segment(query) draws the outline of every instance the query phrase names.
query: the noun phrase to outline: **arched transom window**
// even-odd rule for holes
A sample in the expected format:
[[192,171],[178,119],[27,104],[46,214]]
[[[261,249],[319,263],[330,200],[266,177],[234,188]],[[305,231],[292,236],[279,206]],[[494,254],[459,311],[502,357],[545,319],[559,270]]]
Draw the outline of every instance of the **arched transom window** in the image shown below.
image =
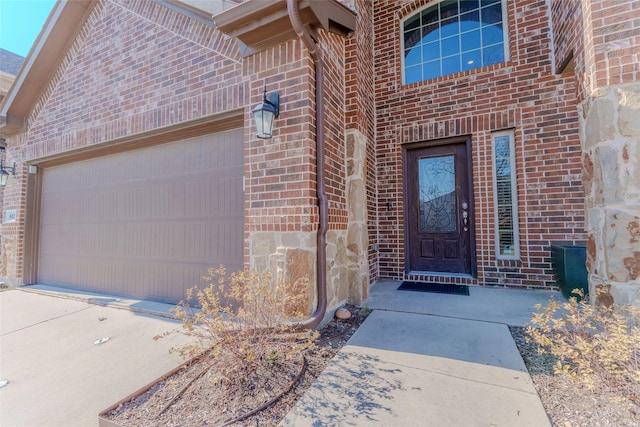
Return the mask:
[[506,61],[508,52],[506,38],[507,33],[505,0],[444,0],[408,17],[402,22],[403,82],[408,84]]

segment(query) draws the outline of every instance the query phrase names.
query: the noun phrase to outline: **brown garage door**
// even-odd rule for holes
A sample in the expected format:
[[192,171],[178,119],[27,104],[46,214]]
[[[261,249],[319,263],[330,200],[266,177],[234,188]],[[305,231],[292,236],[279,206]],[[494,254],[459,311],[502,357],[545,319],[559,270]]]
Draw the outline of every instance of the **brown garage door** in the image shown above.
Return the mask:
[[144,298],[175,302],[183,298],[186,289],[198,283],[208,267],[225,264],[229,270],[241,269],[243,261],[243,181],[242,130],[234,130],[48,168],[43,171],[38,283],[52,284]]

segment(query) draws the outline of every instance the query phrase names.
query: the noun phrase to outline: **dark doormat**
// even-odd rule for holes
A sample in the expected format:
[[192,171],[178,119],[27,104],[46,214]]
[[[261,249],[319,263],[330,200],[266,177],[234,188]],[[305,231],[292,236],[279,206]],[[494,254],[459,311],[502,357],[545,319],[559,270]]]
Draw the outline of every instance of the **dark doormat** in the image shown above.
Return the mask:
[[397,290],[400,290],[426,292],[450,294],[463,295],[469,296],[469,289],[467,285],[448,284],[436,283],[427,283],[407,281],[403,281]]

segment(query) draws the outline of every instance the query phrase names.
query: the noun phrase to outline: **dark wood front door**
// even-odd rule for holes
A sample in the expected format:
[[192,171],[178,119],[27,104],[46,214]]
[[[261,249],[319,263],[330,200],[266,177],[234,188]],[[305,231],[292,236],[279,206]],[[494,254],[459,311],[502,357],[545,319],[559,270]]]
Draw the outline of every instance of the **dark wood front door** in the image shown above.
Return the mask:
[[473,256],[472,242],[473,224],[470,171],[467,140],[457,140],[445,145],[418,145],[408,148],[405,153],[405,193],[406,207],[405,214],[407,259],[409,272],[432,272],[472,274]]

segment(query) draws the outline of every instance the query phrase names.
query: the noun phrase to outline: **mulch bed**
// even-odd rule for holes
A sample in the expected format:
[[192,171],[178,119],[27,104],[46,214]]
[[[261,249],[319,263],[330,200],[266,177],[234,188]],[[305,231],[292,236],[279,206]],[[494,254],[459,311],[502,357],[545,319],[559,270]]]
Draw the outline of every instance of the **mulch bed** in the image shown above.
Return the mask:
[[527,342],[524,327],[510,327],[511,333],[521,354],[545,409],[555,427],[588,427],[611,426],[622,427],[640,426],[640,407],[621,391],[607,384],[598,383],[592,391],[582,384],[573,381],[567,377],[553,374],[553,367],[555,360],[551,355],[538,353],[538,345],[532,342]]
[[[268,371],[258,372],[232,383],[232,387],[218,387],[215,372],[207,371],[204,358],[155,386],[136,400],[126,404],[109,414],[109,419],[122,426],[183,426],[224,425],[227,421],[249,412],[286,391],[300,372],[300,362],[269,365]],[[511,333],[530,373],[537,391],[553,425],[559,427],[640,426],[640,407],[620,391],[599,383],[593,391],[567,378],[553,374],[553,357],[539,354],[537,345],[528,341],[523,327],[510,327]],[[361,308],[348,306],[354,316],[347,320],[334,319],[321,333],[315,348],[305,353],[306,368],[293,386],[274,403],[255,414],[227,425],[238,426],[275,426],[280,422],[335,355],[345,344],[364,319]],[[185,384],[192,381],[175,402],[170,402]]]
[[[345,344],[365,318],[361,309],[354,306],[347,306],[354,315],[348,320],[335,319],[322,330],[314,348],[305,352],[304,359],[279,361],[268,364],[256,372],[222,385],[214,370],[208,368],[206,358],[198,359],[184,369],[156,385],[133,401],[124,404],[108,414],[106,418],[122,426],[201,426],[205,425],[220,426],[226,425],[239,426],[251,425],[274,426],[280,422],[335,355]],[[263,409],[252,415],[244,416],[258,409]],[[271,404],[267,404],[274,399],[278,399]]]

